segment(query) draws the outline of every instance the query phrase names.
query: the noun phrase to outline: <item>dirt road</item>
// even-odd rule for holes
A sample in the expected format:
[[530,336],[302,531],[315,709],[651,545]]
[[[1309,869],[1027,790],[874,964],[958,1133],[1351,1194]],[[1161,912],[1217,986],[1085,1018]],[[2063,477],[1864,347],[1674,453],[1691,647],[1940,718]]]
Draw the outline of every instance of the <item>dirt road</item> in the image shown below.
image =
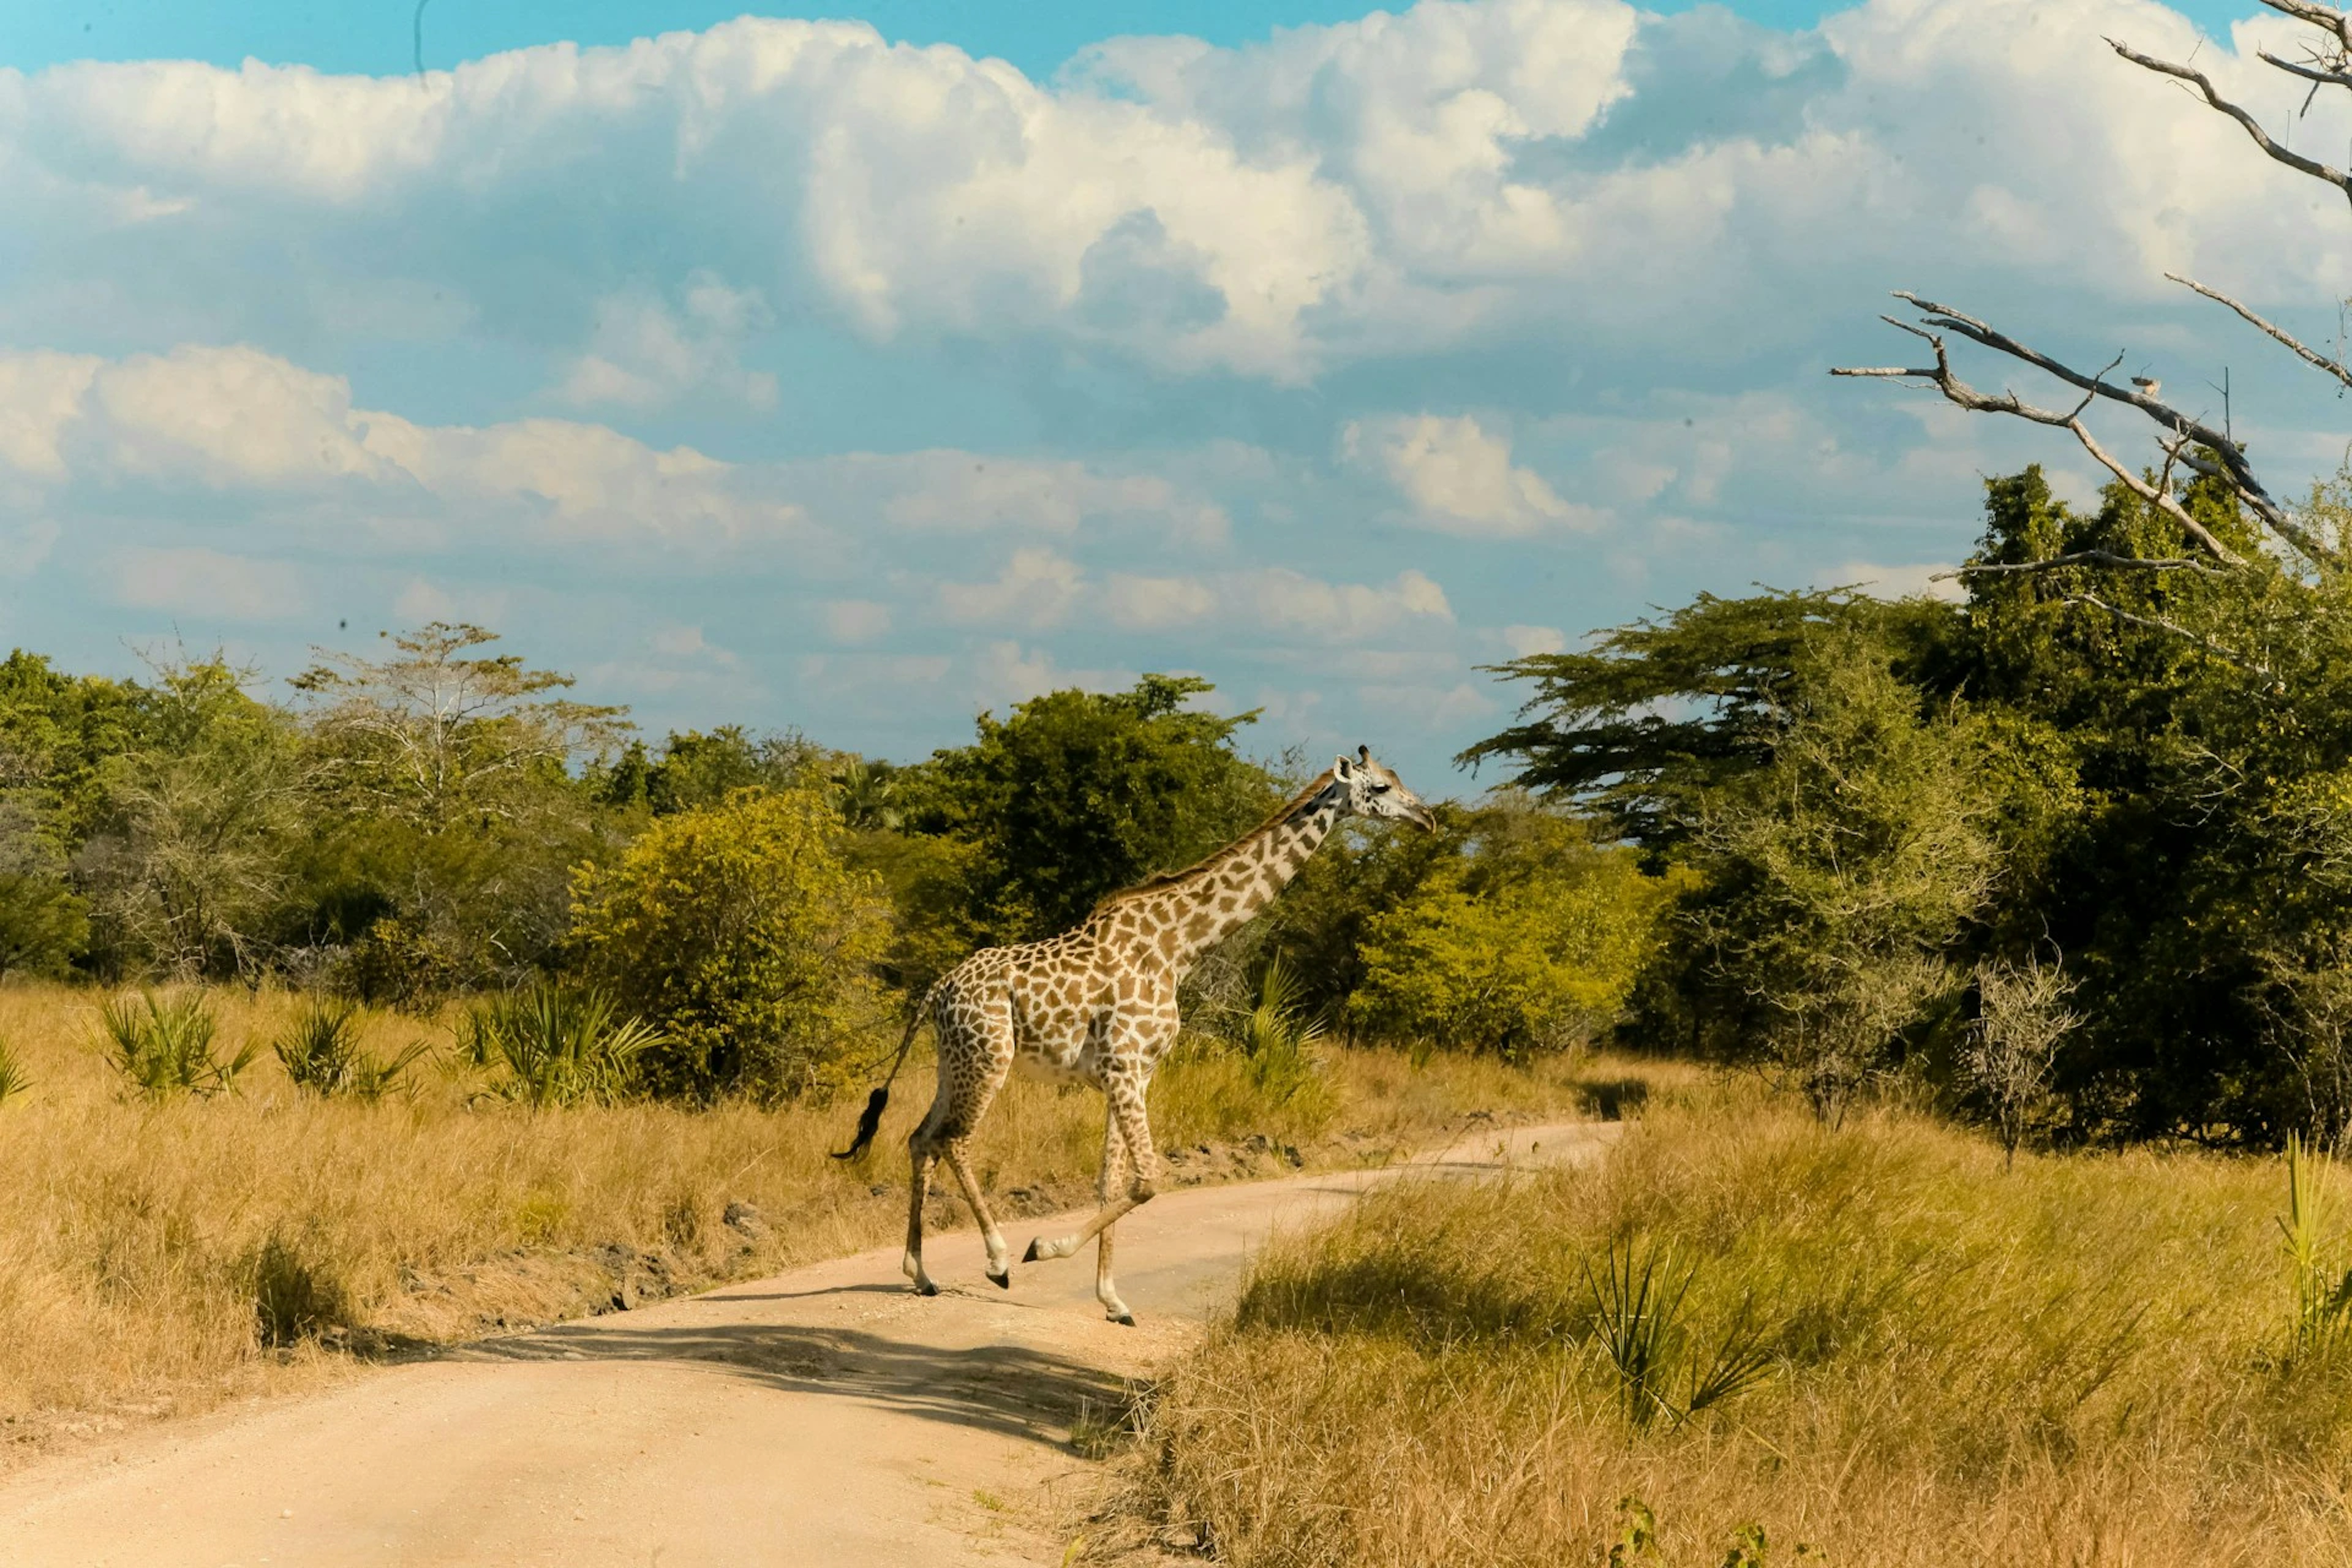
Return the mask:
[[[1141,1327],[1107,1324],[1092,1297],[1092,1256],[1017,1268],[1009,1295],[984,1282],[978,1237],[968,1231],[936,1237],[926,1256],[946,1293],[925,1300],[906,1292],[895,1247],[388,1369],[319,1395],[157,1428],[20,1472],[0,1487],[0,1560],[14,1568],[134,1568],[554,1563],[572,1568],[841,1564],[859,1568],[1061,1562],[1066,1542],[1047,1497],[1054,1481],[1084,1470],[1068,1440],[1083,1413],[1117,1411],[1126,1382],[1180,1349],[1269,1231],[1325,1216],[1396,1170],[1170,1192],[1121,1224],[1119,1284]],[[1489,1175],[1510,1164],[1589,1157],[1614,1128],[1578,1124],[1472,1136],[1412,1164],[1423,1171]],[[1074,1227],[1048,1218],[1033,1227],[1050,1236]]]

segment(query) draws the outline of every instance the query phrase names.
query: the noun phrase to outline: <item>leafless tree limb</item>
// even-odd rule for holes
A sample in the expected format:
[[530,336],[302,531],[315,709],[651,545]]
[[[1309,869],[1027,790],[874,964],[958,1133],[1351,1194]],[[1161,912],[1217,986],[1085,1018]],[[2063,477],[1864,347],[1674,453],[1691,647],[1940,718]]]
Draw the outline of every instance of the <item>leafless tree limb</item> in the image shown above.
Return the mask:
[[2271,679],[2273,673],[2258,660],[2243,656],[2190,629],[2167,619],[2129,612],[2090,594],[2069,595],[2062,603],[2101,610],[2119,621],[2184,638],[2212,657],[2239,669]]
[[2207,575],[2221,575],[2212,565],[2198,558],[2144,558],[2129,556],[2101,549],[2090,549],[2025,563],[1969,563],[1948,573],[1937,574],[1932,580],[1945,580],[1976,575],[2032,574],[2069,567],[2088,565],[2160,572],[2189,571]]
[[2155,485],[2112,457],[2090,432],[2081,416],[2095,395],[2107,395],[2136,404],[2147,404],[2184,426],[2189,420],[2142,394],[2119,392],[2107,386],[2103,377],[2117,362],[2113,362],[2095,377],[2086,377],[1973,320],[1898,290],[1896,295],[1927,313],[1930,326],[1947,326],[2036,365],[2084,390],[2084,401],[2065,413],[2041,408],[2007,391],[1996,396],[1980,392],[1956,376],[1941,335],[1889,316],[1881,319],[1927,342],[1936,354],[1936,365],[1923,368],[1832,368],[1832,375],[1926,381],[1951,402],[1970,411],[2005,414],[2070,431],[2087,453],[2137,495],[2165,512],[2218,563],[2234,567],[2242,560],[2182,506],[2168,488]]
[[[2352,388],[2352,370],[2337,360],[2312,349],[2233,298],[2186,276],[2167,272],[2164,277],[2226,307],[2307,363],[2335,378],[2347,388]],[[2352,88],[2352,78],[2347,78],[2346,85]]]
[[[2269,494],[2248,461],[2243,447],[2229,435],[2160,401],[2152,394],[2114,384],[2105,379],[2116,361],[2095,374],[2086,374],[1961,311],[1902,289],[1894,294],[1921,312],[1925,326],[1882,316],[1883,320],[1931,343],[1938,359],[1934,369],[1835,368],[1831,374],[1925,380],[1955,404],[1973,411],[2003,413],[2070,430],[2090,456],[2141,499],[2160,509],[2219,562],[2233,565],[2242,563],[2173,498],[2168,488],[2153,485],[2105,451],[2079,417],[2095,397],[2134,406],[2167,431],[2166,459],[2225,480],[2262,522],[2309,559],[2329,566],[2343,564],[2338,552],[2317,538]],[[2035,407],[2009,392],[1996,398],[1979,392],[1953,375],[1939,336],[1927,329],[1945,329],[2030,365],[2084,392],[2084,402],[2067,416]],[[2211,452],[2214,462],[2201,460],[2191,447]]]
[[2336,6],[2315,0],[2260,0],[2269,8],[2333,33],[2347,50],[2352,50],[2352,16]]
[[2266,156],[2284,165],[2334,186],[2352,199],[2352,175],[2299,153],[2273,140],[2252,113],[2221,95],[2204,72],[2143,54],[2111,37],[2108,44],[2122,58],[2149,71],[2179,79],[2195,86],[2210,107],[2238,122]]
[[2320,85],[2332,85],[2352,89],[2352,75],[2311,65],[2290,61],[2263,50],[2257,50],[2258,58],[2275,68]]

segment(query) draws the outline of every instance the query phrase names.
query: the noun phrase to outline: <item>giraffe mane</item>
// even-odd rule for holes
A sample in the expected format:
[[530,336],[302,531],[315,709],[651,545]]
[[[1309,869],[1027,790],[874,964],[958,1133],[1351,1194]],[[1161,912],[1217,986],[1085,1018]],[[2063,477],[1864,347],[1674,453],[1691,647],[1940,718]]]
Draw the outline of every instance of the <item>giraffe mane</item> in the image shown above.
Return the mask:
[[1129,899],[1165,889],[1189,879],[1240,845],[1244,844],[1287,821],[1322,794],[1335,777],[1332,770],[1326,769],[1293,797],[1248,831],[1185,868],[1160,873],[1138,883],[1105,895],[1094,907],[1089,918]]

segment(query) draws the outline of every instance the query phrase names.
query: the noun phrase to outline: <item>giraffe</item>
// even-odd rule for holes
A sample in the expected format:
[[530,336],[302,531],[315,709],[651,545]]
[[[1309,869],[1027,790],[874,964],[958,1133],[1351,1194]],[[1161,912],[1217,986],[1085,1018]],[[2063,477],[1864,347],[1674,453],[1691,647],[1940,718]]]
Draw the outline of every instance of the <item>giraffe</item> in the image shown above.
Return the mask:
[[871,1093],[850,1147],[835,1157],[853,1159],[871,1142],[893,1082],[926,1018],[932,1022],[938,1045],[938,1087],[930,1110],[910,1135],[911,1186],[904,1271],[919,1295],[938,1294],[922,1261],[923,1213],[931,1163],[944,1161],[982,1229],[988,1279],[1010,1289],[1009,1250],[970,1166],[969,1139],[1015,1066],[1034,1074],[1089,1083],[1106,1096],[1106,1129],[1096,1214],[1073,1236],[1031,1240],[1024,1262],[1066,1258],[1097,1238],[1097,1294],[1108,1320],[1131,1326],[1135,1320],[1114,1287],[1112,1235],[1117,1221],[1154,1195],[1160,1168],[1145,1108],[1151,1072],[1178,1035],[1178,986],[1202,952],[1255,915],[1287,884],[1340,818],[1350,815],[1436,826],[1429,808],[1361,746],[1353,761],[1343,755],[1255,829],[1193,866],[1105,898],[1077,928],[1048,940],[977,952],[935,983],[916,1008],[885,1083]]

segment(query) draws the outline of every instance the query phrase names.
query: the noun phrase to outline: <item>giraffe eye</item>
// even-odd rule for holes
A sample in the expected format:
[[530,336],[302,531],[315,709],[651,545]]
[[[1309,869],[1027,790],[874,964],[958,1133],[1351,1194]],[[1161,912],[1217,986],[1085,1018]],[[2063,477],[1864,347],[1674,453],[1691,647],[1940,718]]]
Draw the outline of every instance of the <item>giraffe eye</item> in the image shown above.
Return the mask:
[[1370,786],[1371,793],[1376,794],[1387,793],[1391,786],[1384,784],[1375,784]]

